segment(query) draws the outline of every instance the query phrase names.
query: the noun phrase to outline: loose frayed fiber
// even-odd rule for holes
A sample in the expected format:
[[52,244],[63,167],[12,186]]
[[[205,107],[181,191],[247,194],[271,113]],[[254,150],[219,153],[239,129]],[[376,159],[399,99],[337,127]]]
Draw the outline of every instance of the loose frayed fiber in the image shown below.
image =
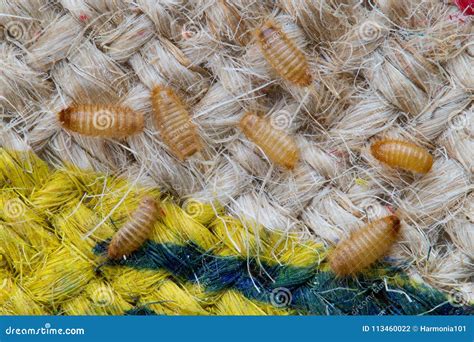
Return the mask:
[[[244,221],[228,215],[219,203],[209,204],[191,198],[178,206],[178,201],[141,182],[130,182],[123,178],[79,169],[75,166],[53,170],[32,153],[0,149],[0,190],[0,285],[0,315],[151,315],[155,314],[184,315],[231,315],[348,314],[416,314],[429,315],[474,313],[471,300],[465,287],[446,295],[407,273],[386,263],[379,263],[359,274],[358,278],[342,278],[331,270],[327,248],[309,236],[305,238],[295,233],[272,232],[256,222],[248,219]],[[461,237],[463,231],[453,227],[452,234]],[[129,231],[142,230],[130,240]]]
[[[460,308],[474,299],[474,216],[473,212],[474,130],[474,17],[449,0],[304,0],[284,1],[224,0],[162,1],[20,0],[0,2],[0,180],[2,201],[0,205],[6,280],[18,300],[5,305],[9,313],[71,313],[123,314],[129,312],[157,313],[274,314],[276,309],[267,293],[253,289],[288,288],[295,303],[284,309],[284,313],[343,313],[372,314],[386,307],[388,313],[440,313],[447,298],[462,298]],[[352,278],[334,280],[325,267],[325,254],[367,225],[394,214],[400,221],[400,234],[377,264]],[[165,201],[164,213],[141,251],[113,264],[100,259],[115,231],[122,227],[145,195]],[[417,308],[392,305],[396,287],[408,295],[426,288],[436,294]],[[317,258],[297,249],[281,256],[278,245],[288,240],[317,246]],[[371,283],[381,285],[376,306],[355,304]],[[399,141],[396,154],[382,159],[374,146],[383,141]],[[345,292],[329,300],[318,285],[307,285],[314,280]],[[113,307],[90,306],[103,294],[116,299]],[[251,112],[261,124],[259,130],[242,125]],[[174,101],[158,101],[156,89],[167,89]],[[178,266],[171,262],[175,255],[195,258]],[[305,300],[312,290],[321,297]],[[278,280],[285,268],[292,275]],[[412,146],[410,154],[399,146]],[[19,214],[14,220],[3,213]]]

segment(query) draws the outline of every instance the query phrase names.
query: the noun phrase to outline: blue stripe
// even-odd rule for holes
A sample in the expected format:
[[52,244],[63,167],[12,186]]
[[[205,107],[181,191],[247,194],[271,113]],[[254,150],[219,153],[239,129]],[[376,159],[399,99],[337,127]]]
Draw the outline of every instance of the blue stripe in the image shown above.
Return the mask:
[[[203,250],[198,246],[191,243],[187,245],[163,244],[148,241],[142,248],[125,259],[117,261],[108,261],[108,265],[120,265],[140,269],[166,269],[179,281],[197,282],[207,290],[213,292],[231,289],[238,291],[249,299],[272,304],[293,310],[298,314],[335,315],[409,315],[426,314],[433,315],[474,314],[474,307],[456,307],[451,305],[444,294],[433,288],[418,284],[413,287],[401,271],[381,265],[389,286],[387,291],[382,278],[375,272],[360,275],[357,279],[338,279],[330,272],[323,272],[317,269],[316,264],[312,267],[297,267],[289,265],[272,265],[250,258],[218,256]],[[106,253],[107,241],[97,245],[94,249],[95,253],[102,254]],[[390,282],[390,278],[396,275],[405,281],[402,287]]]

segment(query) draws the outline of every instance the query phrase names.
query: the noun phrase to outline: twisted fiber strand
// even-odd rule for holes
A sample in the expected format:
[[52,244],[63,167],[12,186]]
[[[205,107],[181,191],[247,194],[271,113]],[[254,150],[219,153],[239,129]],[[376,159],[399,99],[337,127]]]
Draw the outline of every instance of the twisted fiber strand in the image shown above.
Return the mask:
[[[356,0],[232,1],[232,7],[225,7],[226,2],[210,0],[162,1],[19,0],[0,3],[0,145],[13,149],[32,149],[52,165],[72,164],[81,169],[143,177],[144,182],[178,198],[195,198],[208,205],[218,202],[227,213],[246,221],[257,221],[267,229],[310,233],[313,240],[331,247],[363,223],[398,210],[402,217],[402,237],[390,254],[389,261],[440,290],[473,293],[474,238],[472,202],[474,152],[473,79],[472,17],[466,16],[450,1],[391,0],[363,2]],[[172,87],[183,97],[203,142],[205,158],[181,162],[174,157],[153,125],[150,92],[158,84]],[[123,140],[87,138],[62,129],[56,119],[58,112],[74,103],[115,104],[126,106],[145,116],[145,132]],[[251,35],[268,19],[274,20],[307,58],[313,83],[303,90],[283,80],[271,69]],[[246,110],[263,112],[272,125],[297,138],[302,160],[291,174],[275,167],[236,127]],[[371,142],[386,138],[406,140],[428,148],[435,158],[432,170],[421,178],[387,168],[370,155]],[[51,181],[50,191],[64,193],[36,199],[53,211],[64,196],[77,201],[77,188],[60,189]],[[11,159],[3,166],[16,178],[37,184],[28,172],[21,176]],[[25,256],[33,262],[37,254],[28,251],[29,241],[24,244]],[[29,188],[21,184],[14,190],[26,197]],[[70,177],[59,171],[55,176],[61,184]]]
[[219,206],[211,206],[198,202],[187,202],[184,211],[169,198],[164,200],[162,218],[156,223],[150,238],[143,247],[126,259],[110,260],[106,258],[106,250],[111,238],[138,205],[143,196],[159,196],[157,189],[131,183],[124,178],[73,168],[52,170],[31,152],[19,152],[0,149],[1,192],[0,235],[1,267],[0,314],[56,314],[75,315],[90,314],[111,315],[134,314],[189,314],[196,315],[219,314],[233,315],[337,314],[443,314],[470,313],[472,308],[466,303],[453,303],[442,293],[422,283],[411,280],[401,271],[381,265],[357,279],[340,280],[328,270],[325,260],[326,251],[323,245],[292,235],[270,232],[250,222],[244,223],[223,213]]

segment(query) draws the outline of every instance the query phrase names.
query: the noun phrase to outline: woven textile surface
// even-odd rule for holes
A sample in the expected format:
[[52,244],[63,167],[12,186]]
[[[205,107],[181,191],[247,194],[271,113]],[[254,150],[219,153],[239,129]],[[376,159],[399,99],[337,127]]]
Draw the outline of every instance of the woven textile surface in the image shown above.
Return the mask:
[[[474,199],[472,194],[474,162],[474,45],[471,9],[449,1],[378,0],[236,1],[215,0],[117,1],[62,0],[58,1],[0,1],[0,196],[1,314],[471,314],[474,301]],[[374,220],[395,213],[401,220],[400,236],[384,258],[355,277],[335,277],[325,258],[338,243]],[[118,138],[93,137],[67,130],[58,113],[87,103],[99,108],[128,107],[131,115],[144,116],[144,130]],[[190,114],[200,142],[199,152],[181,159],[172,144],[154,119],[153,97],[157,86],[172,89]],[[108,260],[105,251],[115,231],[122,227],[145,194],[161,200],[161,216],[143,247],[125,259]],[[385,139],[399,139],[424,148],[433,158],[433,165],[425,175],[392,168],[374,157],[370,146]],[[291,159],[278,143],[263,148],[258,134],[251,139],[242,124],[245,113],[254,113],[263,119],[271,135],[291,138],[299,157]],[[295,62],[294,69],[279,69],[278,54],[284,52]],[[259,39],[269,33],[269,22],[278,36],[264,45]],[[290,42],[286,49],[274,48],[281,41]],[[308,72],[295,78],[303,63]]]
[[190,213],[173,203],[172,198],[162,198],[162,219],[154,225],[152,234],[142,248],[125,259],[108,260],[105,250],[116,229],[124,224],[143,196],[160,196],[158,189],[134,185],[121,178],[80,170],[75,167],[56,170],[49,169],[45,163],[29,152],[23,153],[0,150],[2,189],[0,200],[3,208],[0,234],[2,258],[1,269],[0,314],[133,315],[171,314],[204,315],[371,314],[473,314],[473,309],[465,298],[453,293],[448,296],[386,264],[378,264],[357,278],[339,279],[333,274],[325,261],[327,252],[323,244],[304,240],[294,234],[271,232],[257,224],[249,232],[248,225],[210,205],[194,203]]

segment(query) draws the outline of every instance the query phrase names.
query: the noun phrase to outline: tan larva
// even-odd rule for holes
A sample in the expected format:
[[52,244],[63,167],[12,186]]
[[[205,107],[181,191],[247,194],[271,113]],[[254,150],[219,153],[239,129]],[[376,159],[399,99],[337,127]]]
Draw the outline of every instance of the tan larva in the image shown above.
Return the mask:
[[392,167],[414,172],[419,173],[426,173],[431,169],[433,162],[433,158],[429,152],[424,148],[416,145],[410,142],[393,139],[387,139],[375,142],[371,147],[371,152],[374,157],[380,161]]
[[142,246],[150,234],[153,228],[155,222],[159,216],[159,206],[156,200],[148,196],[142,199],[137,208],[131,215],[130,220],[121,228],[117,232],[113,237],[108,248],[108,257],[111,259],[118,259],[130,254]]
[[329,256],[329,263],[332,270],[336,275],[342,277],[354,275],[372,264],[387,253],[393,244],[397,241],[400,230],[400,221],[396,216],[392,215],[377,220],[354,232],[346,239],[339,243]]
[[151,100],[154,111],[154,120],[156,127],[160,132],[162,138],[175,156],[181,160],[183,160],[202,150],[202,144],[195,125],[191,120],[191,116],[182,101],[170,87],[156,86],[152,91]]
[[244,134],[252,141],[259,146],[268,157],[273,162],[288,169],[293,169],[298,162],[300,153],[295,141],[293,138],[282,131],[273,127],[269,121],[253,113],[249,112],[244,115],[240,122],[240,127]]
[[276,72],[284,79],[297,85],[304,87],[309,86],[312,82],[312,78],[310,74],[308,61],[304,54],[279,26],[272,20],[268,20],[262,27],[256,30],[256,40],[265,58]]
[[63,127],[69,130],[83,135],[99,137],[121,138],[142,132],[144,128],[144,117],[142,113],[134,112],[129,108],[124,106],[89,104],[72,105],[58,113],[58,120]]

